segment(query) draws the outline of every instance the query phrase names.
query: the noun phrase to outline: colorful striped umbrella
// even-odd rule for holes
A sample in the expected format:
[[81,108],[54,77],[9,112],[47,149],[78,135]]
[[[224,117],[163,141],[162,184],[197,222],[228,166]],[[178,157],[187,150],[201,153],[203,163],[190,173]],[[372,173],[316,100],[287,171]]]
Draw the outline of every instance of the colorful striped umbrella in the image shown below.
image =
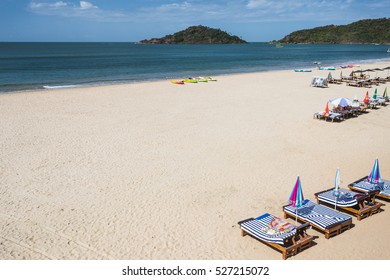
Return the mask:
[[299,176],[298,176],[294,187],[290,195],[289,200],[289,204],[294,207],[296,207],[296,225],[297,223],[298,211],[298,207],[302,206],[304,201],[304,197],[303,193]]
[[378,158],[376,158],[373,168],[370,174],[366,180],[372,184],[377,184],[381,181],[381,177],[380,174]]

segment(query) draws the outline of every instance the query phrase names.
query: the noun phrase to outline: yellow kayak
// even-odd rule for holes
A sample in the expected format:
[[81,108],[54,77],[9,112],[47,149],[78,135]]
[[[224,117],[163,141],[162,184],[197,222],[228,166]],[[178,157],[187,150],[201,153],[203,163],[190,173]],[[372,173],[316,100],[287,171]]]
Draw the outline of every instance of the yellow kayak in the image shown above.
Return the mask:
[[190,83],[197,83],[198,81],[197,80],[192,78],[187,78],[189,79],[184,79],[183,82]]

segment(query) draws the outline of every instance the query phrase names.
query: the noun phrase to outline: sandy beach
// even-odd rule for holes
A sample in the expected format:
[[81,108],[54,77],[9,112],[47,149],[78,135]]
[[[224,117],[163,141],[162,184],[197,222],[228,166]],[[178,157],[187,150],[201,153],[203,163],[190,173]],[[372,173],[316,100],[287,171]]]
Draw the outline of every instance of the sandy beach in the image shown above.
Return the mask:
[[[283,217],[282,207],[286,202],[299,174],[305,197],[314,201],[314,193],[333,187],[336,168],[340,168],[342,187],[368,174],[378,156],[382,178],[390,179],[390,152],[388,145],[390,134],[390,105],[338,123],[327,122],[313,119],[313,113],[324,110],[327,100],[338,97],[363,100],[366,91],[373,95],[375,87],[369,89],[330,84],[328,88],[309,87],[312,76],[327,76],[328,71],[315,70],[311,73],[296,73],[291,70],[220,76],[217,82],[177,85],[163,81],[59,90],[0,94],[0,259],[244,259],[262,259],[281,260],[281,254],[248,236],[241,237],[238,221],[268,213]],[[328,240],[318,231],[310,228],[309,233],[314,236],[316,245],[291,258],[298,260],[333,260],[390,259],[390,246],[386,241],[390,233],[388,202],[382,201],[385,205],[382,212],[360,221],[353,217],[354,228]],[[354,69],[389,66],[389,62],[379,62]],[[389,83],[377,86],[380,96]],[[334,77],[340,76],[340,69],[332,72]],[[343,69],[343,74],[348,75],[352,69]],[[386,70],[378,76],[387,76]]]

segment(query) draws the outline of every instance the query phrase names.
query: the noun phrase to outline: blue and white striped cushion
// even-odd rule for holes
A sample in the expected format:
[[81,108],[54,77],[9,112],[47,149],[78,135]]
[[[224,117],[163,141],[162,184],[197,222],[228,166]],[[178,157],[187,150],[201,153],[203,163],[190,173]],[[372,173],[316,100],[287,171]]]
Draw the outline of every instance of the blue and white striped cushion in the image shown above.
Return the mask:
[[[353,184],[353,185],[355,188],[360,190],[366,192],[378,189],[378,188],[378,187],[373,184],[370,183],[365,179],[361,181]],[[390,198],[390,181],[388,180],[383,180],[384,182],[384,184],[382,188],[380,188],[380,194],[384,195],[385,196],[389,196]]]
[[278,233],[274,235],[267,234],[265,230],[263,229],[270,229],[269,225],[271,221],[274,216],[268,213],[261,216],[256,219],[250,220],[241,224],[241,228],[252,235],[262,240],[283,245],[284,244],[284,240],[289,237],[295,235],[296,231],[296,229],[291,230],[293,231],[282,233]]
[[351,207],[357,205],[357,200],[353,197],[356,195],[362,195],[358,193],[353,191],[350,191],[346,189],[341,188],[339,189],[340,195],[340,196],[336,198],[333,194],[333,190],[330,190],[326,192],[319,194],[318,195],[318,200],[335,205],[337,199],[337,206],[342,207]]
[[292,216],[296,216],[296,213],[298,213],[298,217],[315,225],[322,229],[326,229],[331,227],[341,222],[353,219],[349,216],[344,214],[327,207],[314,203],[309,200],[305,200],[303,206],[298,207],[298,212],[296,208],[297,207],[287,206],[284,208],[286,212],[290,213]]

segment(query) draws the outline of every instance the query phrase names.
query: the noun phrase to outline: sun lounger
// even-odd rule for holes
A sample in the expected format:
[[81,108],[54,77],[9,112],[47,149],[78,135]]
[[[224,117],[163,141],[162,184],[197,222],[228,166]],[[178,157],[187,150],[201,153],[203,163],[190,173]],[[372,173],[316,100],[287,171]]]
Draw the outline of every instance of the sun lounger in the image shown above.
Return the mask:
[[379,192],[379,190],[374,190],[364,194],[360,193],[341,188],[339,189],[340,195],[337,199],[333,194],[334,188],[326,190],[314,194],[318,203],[322,203],[326,205],[331,205],[332,209],[335,205],[340,209],[353,213],[357,216],[357,221],[370,216],[381,211],[381,207],[383,204],[375,201],[375,197]]
[[380,97],[375,99],[371,100],[374,102],[375,102],[379,105],[386,106],[386,99]]
[[383,184],[377,185],[373,184],[367,181],[368,176],[366,176],[350,184],[349,185],[348,187],[352,190],[359,192],[369,192],[375,190],[379,190],[379,192],[376,196],[376,197],[381,198],[388,200],[390,200],[390,181],[388,180],[383,180]]
[[347,85],[350,86],[361,87],[363,86],[363,82],[359,81],[351,80],[347,82]]
[[294,255],[311,246],[312,244],[313,236],[307,235],[306,231],[311,225],[308,223],[297,227],[270,214],[267,213],[257,218],[252,218],[241,221],[239,223],[241,230],[241,235],[244,236],[248,234],[270,246],[282,252],[283,259]]
[[297,208],[289,205],[283,206],[284,217],[290,216],[304,222],[308,222],[316,229],[325,233],[325,238],[328,239],[333,236],[337,235],[350,228],[352,224],[352,217],[334,210],[330,208],[320,205],[309,200],[305,200],[303,205]]
[[319,119],[330,120],[333,122],[336,120],[337,121],[341,121],[343,118],[342,114],[330,112],[329,114],[325,114],[325,112],[316,112],[318,113],[314,113],[313,118]]

